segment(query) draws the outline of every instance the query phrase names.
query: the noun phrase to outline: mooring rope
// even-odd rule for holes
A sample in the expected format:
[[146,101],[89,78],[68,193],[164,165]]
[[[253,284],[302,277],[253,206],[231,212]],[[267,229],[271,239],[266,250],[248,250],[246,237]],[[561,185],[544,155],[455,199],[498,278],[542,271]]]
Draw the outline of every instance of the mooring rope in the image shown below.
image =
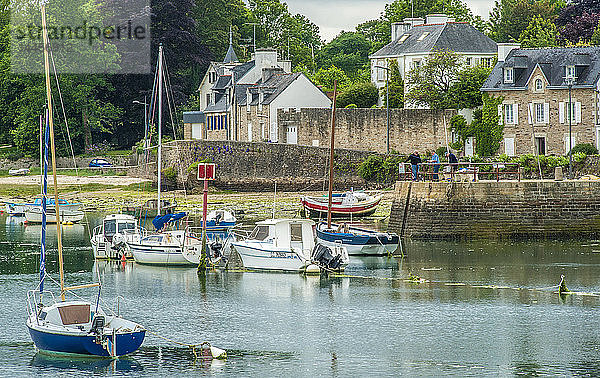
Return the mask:
[[178,345],[185,346],[191,349],[194,355],[194,359],[197,359],[198,357],[196,349],[198,347],[205,347],[211,348],[211,344],[208,342],[204,342],[197,344],[191,344],[178,341],[169,338],[161,335],[155,332],[146,329],[146,332],[150,333],[152,335],[164,340]]

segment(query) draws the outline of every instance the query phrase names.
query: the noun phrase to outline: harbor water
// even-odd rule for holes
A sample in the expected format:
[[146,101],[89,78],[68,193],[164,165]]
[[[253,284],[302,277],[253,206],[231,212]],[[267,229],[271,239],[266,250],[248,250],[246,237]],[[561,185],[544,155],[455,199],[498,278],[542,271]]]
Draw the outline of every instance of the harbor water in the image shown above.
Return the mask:
[[[163,337],[192,345],[206,341],[229,352],[227,361],[196,361],[191,349],[148,334],[139,352],[118,360],[58,358],[36,353],[25,325],[26,293],[38,284],[40,226],[22,224],[22,218],[0,216],[0,314],[0,376],[19,377],[70,376],[333,376],[493,376],[538,375],[600,376],[600,272],[600,242],[587,240],[551,242],[536,241],[406,242],[402,245],[403,258],[353,257],[344,276],[330,276],[245,272],[211,272],[200,278],[194,268],[171,268],[143,266],[132,263],[94,262],[89,239],[89,229],[84,225],[63,226],[66,280],[71,285],[92,282],[99,271],[105,307],[118,308],[121,314]],[[47,272],[58,281],[55,230],[54,225],[49,226]],[[562,273],[574,295],[560,296],[555,292]],[[78,293],[93,301],[97,292],[92,289]],[[420,283],[406,280],[410,275],[421,277]],[[46,285],[55,290],[56,284],[48,280]],[[89,222],[96,225],[100,219],[91,217]]]

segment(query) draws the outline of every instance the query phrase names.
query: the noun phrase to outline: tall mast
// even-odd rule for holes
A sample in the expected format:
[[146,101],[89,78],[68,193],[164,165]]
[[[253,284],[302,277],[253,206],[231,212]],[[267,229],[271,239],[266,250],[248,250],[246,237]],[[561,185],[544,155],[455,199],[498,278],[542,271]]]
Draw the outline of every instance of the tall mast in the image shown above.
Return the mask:
[[158,163],[158,196],[157,211],[157,215],[161,216],[161,180],[162,158],[162,130],[161,132],[162,124],[162,86],[163,82],[162,77],[163,71],[162,67],[163,63],[163,48],[162,44],[159,45],[158,60],[158,157],[157,155]]
[[52,159],[52,163],[54,186],[54,201],[57,232],[58,251],[61,293],[61,299],[65,301],[64,280],[63,258],[62,249],[62,233],[60,217],[59,199],[57,183],[56,163],[55,144],[53,118],[51,92],[48,45],[49,44],[46,20],[45,5],[42,1],[41,8],[42,12],[42,30],[43,40],[44,62],[47,101],[48,117]]
[[333,180],[333,164],[334,154],[335,120],[336,99],[337,85],[337,80],[334,80],[334,91],[332,109],[331,135],[330,150],[330,157],[329,161],[330,165],[329,170],[329,183],[328,204],[327,225],[328,230],[331,228],[332,210],[332,202]]

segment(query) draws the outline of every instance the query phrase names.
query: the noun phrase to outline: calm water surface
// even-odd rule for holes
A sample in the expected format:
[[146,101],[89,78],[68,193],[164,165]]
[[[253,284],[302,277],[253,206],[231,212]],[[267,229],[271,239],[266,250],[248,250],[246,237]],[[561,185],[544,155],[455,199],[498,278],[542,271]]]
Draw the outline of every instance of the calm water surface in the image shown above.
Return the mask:
[[[119,361],[62,359],[36,354],[25,325],[25,293],[37,285],[40,226],[23,226],[18,218],[0,217],[0,376],[196,376],[200,375],[273,376],[363,376],[420,375],[425,376],[600,375],[600,298],[592,293],[600,293],[600,244],[595,241],[557,242],[409,242],[404,245],[405,258],[353,258],[346,272],[350,277],[309,277],[293,274],[216,272],[199,279],[194,268],[170,268],[148,267],[134,264],[98,263],[106,305],[116,307],[115,296],[122,295],[121,312],[156,333],[186,343],[207,341],[229,351],[228,361],[205,364],[194,362],[191,350],[148,335],[140,351]],[[86,283],[93,279],[94,264],[87,227],[76,225],[64,227],[66,281],[70,284]],[[561,298],[552,291],[563,273],[570,289],[584,294]],[[57,278],[55,243],[50,242],[48,271]],[[402,281],[411,272],[431,282],[418,284]],[[56,231],[50,226],[49,241]]]

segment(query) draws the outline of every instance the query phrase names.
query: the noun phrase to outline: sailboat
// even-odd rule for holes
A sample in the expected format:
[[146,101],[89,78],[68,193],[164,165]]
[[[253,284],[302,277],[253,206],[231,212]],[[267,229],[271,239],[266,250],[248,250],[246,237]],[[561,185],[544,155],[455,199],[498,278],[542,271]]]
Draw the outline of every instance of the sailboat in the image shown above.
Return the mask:
[[184,257],[183,252],[184,246],[192,246],[200,244],[201,240],[187,232],[185,228],[172,230],[163,231],[171,224],[178,224],[188,215],[184,212],[175,214],[171,213],[162,214],[161,188],[162,154],[162,104],[163,80],[163,47],[161,43],[158,53],[157,75],[158,107],[158,136],[157,169],[158,185],[156,215],[152,222],[155,227],[157,232],[143,237],[139,240],[127,241],[127,245],[136,263],[142,264],[159,265],[195,265]]
[[333,165],[335,138],[335,118],[337,83],[334,83],[334,93],[332,115],[329,168],[329,187],[327,208],[327,222],[320,222],[316,227],[316,237],[318,242],[326,246],[333,247],[341,245],[347,249],[348,255],[381,255],[392,254],[397,248],[399,244],[399,238],[397,234],[380,232],[365,229],[344,224],[336,225],[331,222],[334,208],[333,191]]
[[[27,317],[26,324],[32,339],[37,349],[46,353],[106,357],[119,357],[136,351],[141,345],[145,337],[146,329],[139,324],[122,318],[116,314],[106,314],[100,306],[100,282],[96,283],[65,287],[64,276],[60,219],[61,215],[56,173],[56,160],[49,67],[48,36],[44,3],[42,3],[42,32],[44,44],[44,61],[47,98],[46,125],[45,130],[44,173],[42,183],[42,225],[40,267],[40,281],[36,288],[27,292]],[[51,291],[45,290],[44,285],[46,274],[45,268],[46,248],[46,231],[48,148],[48,140],[50,140],[54,183],[54,194],[57,222],[58,261],[60,276],[60,299],[58,300]],[[66,299],[67,293],[74,295],[71,291],[98,286],[98,299],[93,303],[80,299]]]

